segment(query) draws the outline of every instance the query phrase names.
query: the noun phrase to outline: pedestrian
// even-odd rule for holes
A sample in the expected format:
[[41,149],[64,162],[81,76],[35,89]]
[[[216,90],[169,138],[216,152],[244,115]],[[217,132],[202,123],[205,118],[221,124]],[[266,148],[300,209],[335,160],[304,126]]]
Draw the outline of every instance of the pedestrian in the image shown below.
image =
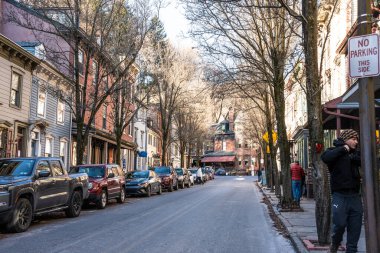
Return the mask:
[[196,177],[198,178],[195,180],[203,185],[204,184],[203,179],[202,168],[199,167],[196,173]]
[[258,177],[258,182],[262,182],[261,181],[262,172],[260,168],[257,173]]
[[291,171],[290,169],[291,174],[292,184],[292,188],[293,200],[299,205],[302,192],[301,191],[302,179],[305,175],[302,167],[300,166],[298,161],[295,161],[295,162],[291,164]]
[[358,141],[358,135],[356,131],[350,129],[342,132],[338,138],[333,143],[335,147],[328,148],[321,156],[322,161],[326,163],[330,172],[330,178],[332,197],[332,208],[333,224],[332,243],[330,247],[330,252],[337,252],[342,240],[347,226],[347,239],[346,252],[357,252],[357,246],[361,231],[363,211],[362,202],[360,194],[360,176],[359,169],[361,162],[360,157],[360,153],[357,149]]

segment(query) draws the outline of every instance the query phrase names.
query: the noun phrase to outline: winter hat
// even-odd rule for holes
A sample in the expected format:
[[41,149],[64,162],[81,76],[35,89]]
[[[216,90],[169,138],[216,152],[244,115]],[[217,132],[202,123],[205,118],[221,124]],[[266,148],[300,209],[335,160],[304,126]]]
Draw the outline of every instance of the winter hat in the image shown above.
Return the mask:
[[354,130],[352,129],[347,129],[349,130],[345,130],[341,132],[340,137],[342,140],[346,142],[348,140],[352,138],[356,138],[359,139],[358,133]]

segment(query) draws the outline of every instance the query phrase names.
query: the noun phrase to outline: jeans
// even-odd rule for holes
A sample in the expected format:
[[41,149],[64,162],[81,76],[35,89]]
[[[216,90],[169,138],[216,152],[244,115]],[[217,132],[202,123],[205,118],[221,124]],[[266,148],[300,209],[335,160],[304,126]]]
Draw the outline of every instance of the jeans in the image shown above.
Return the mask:
[[301,180],[292,180],[292,192],[294,201],[299,202],[300,202],[301,194]]
[[336,245],[340,245],[346,228],[347,226],[347,239],[346,252],[352,253],[357,252],[357,246],[360,236],[362,223],[363,211],[361,196],[358,194],[352,194],[348,195],[339,193],[333,193],[332,207],[333,223],[332,244]]

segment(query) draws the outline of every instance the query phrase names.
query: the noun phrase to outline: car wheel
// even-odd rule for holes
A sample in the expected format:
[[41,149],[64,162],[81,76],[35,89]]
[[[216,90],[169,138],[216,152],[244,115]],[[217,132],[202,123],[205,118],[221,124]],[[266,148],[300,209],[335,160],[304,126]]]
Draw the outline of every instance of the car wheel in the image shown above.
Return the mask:
[[146,197],[150,197],[151,195],[151,186],[149,185],[146,190]]
[[124,186],[123,186],[120,193],[120,197],[118,198],[117,199],[118,204],[119,203],[123,203],[125,200],[125,191]]
[[71,197],[70,201],[69,206],[65,211],[66,216],[72,218],[72,217],[76,217],[80,215],[81,209],[83,202],[82,196],[80,192],[78,191],[74,191]]
[[171,182],[168,189],[169,192],[173,192],[173,188],[174,190],[173,185]]
[[101,194],[100,200],[97,203],[98,210],[99,209],[103,209],[105,208],[107,204],[108,198],[106,190],[103,190]]
[[160,184],[159,189],[157,193],[159,195],[163,194],[162,193],[162,186]]
[[20,198],[17,202],[13,213],[11,219],[7,225],[7,229],[11,232],[15,232],[18,233],[26,231],[29,227],[31,223],[33,215],[32,205],[31,204],[29,200],[25,198]]

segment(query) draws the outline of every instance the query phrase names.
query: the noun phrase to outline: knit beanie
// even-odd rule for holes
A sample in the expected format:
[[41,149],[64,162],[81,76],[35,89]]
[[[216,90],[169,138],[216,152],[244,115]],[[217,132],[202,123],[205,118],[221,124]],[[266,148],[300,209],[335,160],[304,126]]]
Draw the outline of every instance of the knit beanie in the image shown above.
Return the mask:
[[350,129],[346,130],[345,130],[341,132],[340,137],[342,140],[346,142],[348,140],[352,138],[356,138],[359,139],[358,133],[354,130]]

